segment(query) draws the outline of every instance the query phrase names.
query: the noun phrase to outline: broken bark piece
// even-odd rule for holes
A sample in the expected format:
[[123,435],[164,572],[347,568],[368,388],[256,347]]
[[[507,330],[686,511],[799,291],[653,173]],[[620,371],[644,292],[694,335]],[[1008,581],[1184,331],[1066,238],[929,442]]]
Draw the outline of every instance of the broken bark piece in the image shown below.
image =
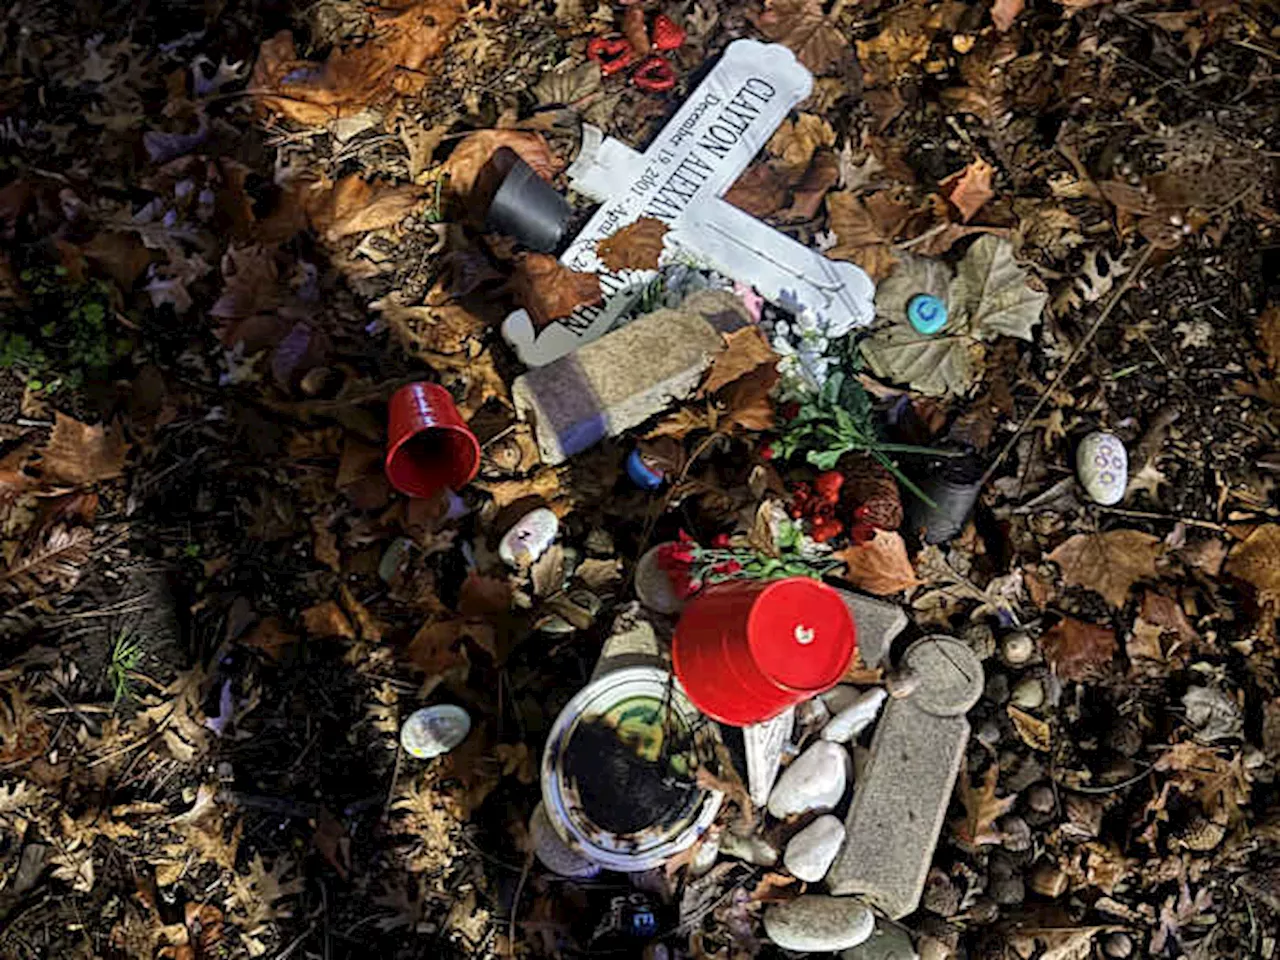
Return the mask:
[[720,336],[704,317],[676,310],[658,310],[554,362],[521,375],[512,386],[512,398],[521,419],[532,420],[543,462],[556,465],[609,436],[615,436],[637,425],[695,391],[703,373],[723,343]]
[[889,700],[875,731],[868,768],[858,782],[846,822],[846,843],[826,879],[829,890],[838,895],[859,894],[894,920],[905,916],[917,908],[971,731],[963,713],[979,700],[983,686],[981,663],[965,644],[946,637],[927,637],[908,648],[903,661],[920,682],[910,697]]

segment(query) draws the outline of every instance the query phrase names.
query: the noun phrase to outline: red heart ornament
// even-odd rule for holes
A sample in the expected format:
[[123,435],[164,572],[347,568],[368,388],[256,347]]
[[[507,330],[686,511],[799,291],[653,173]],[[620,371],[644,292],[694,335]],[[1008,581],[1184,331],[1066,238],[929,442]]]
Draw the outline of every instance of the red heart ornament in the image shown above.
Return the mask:
[[677,49],[684,44],[687,37],[686,31],[665,14],[659,14],[654,21],[652,31],[652,44],[657,50],[668,51]]
[[610,76],[624,69],[634,61],[635,53],[630,43],[625,37],[595,37],[588,44],[587,52],[589,59],[599,62],[603,76]]
[[650,93],[667,91],[674,87],[676,80],[676,74],[670,64],[664,59],[654,56],[643,61],[632,77],[634,85],[643,92]]

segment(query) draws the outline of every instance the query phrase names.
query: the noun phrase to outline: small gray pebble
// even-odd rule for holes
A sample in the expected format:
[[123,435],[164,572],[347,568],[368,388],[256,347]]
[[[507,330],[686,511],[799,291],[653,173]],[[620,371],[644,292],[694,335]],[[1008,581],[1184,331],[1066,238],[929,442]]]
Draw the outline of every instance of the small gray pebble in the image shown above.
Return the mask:
[[1029,825],[1019,816],[1006,816],[997,821],[997,825],[1003,834],[1002,845],[1005,849],[1015,853],[1028,851],[1031,846],[1031,833]]
[[959,889],[947,874],[936,868],[929,872],[922,898],[922,906],[931,912],[943,917],[951,917],[958,911],[961,897]]
[[1010,699],[1010,684],[1009,679],[1005,674],[995,673],[988,678],[984,693],[987,698],[998,705],[1003,705]]
[[1027,806],[1036,813],[1045,814],[1051,813],[1055,809],[1056,799],[1052,788],[1046,784],[1036,784],[1027,791]]
[[1024,902],[1026,893],[1024,881],[1021,876],[1013,876],[992,882],[988,890],[991,896],[998,905],[1011,906]]
[[976,737],[980,742],[989,747],[993,747],[1000,742],[1001,734],[999,725],[994,719],[988,719],[980,724],[976,732]]
[[1001,644],[1001,656],[1005,663],[1014,667],[1024,666],[1034,657],[1036,649],[1035,641],[1025,632],[1016,632],[1005,637]]
[[1103,951],[1106,956],[1115,960],[1125,960],[1133,954],[1133,943],[1131,938],[1128,934],[1121,932],[1116,932],[1107,935],[1103,942]]
[[1032,677],[1020,681],[1013,689],[1011,697],[1013,704],[1025,710],[1036,710],[1045,703],[1045,691],[1043,683],[1037,678]]
[[1000,912],[999,905],[993,900],[986,897],[981,897],[973,903],[969,910],[969,915],[976,924],[987,924],[993,922],[998,918]]
[[981,660],[985,660],[993,656],[996,651],[996,641],[991,627],[984,623],[976,622],[966,626],[961,633],[960,637]]

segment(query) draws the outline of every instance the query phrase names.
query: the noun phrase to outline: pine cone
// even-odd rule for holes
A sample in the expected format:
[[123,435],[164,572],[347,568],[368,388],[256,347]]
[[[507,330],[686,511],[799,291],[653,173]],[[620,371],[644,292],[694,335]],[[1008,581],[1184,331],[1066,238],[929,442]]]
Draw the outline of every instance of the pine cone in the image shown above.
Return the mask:
[[897,530],[903,522],[903,508],[897,482],[890,471],[867,454],[854,454],[843,457],[837,467],[847,478],[841,490],[841,512],[852,522],[867,523],[884,530]]

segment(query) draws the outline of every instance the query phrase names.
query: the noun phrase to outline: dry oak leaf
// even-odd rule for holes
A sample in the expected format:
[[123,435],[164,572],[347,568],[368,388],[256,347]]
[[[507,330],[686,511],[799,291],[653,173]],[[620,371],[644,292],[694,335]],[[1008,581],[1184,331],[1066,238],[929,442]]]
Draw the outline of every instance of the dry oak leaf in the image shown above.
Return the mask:
[[817,214],[828,192],[835,187],[839,179],[839,162],[833,150],[823,149],[816,153],[809,167],[801,181],[796,187],[791,205],[778,214],[783,221],[800,221],[813,219]]
[[1042,652],[1056,674],[1065,681],[1079,681],[1095,677],[1108,669],[1118,648],[1114,630],[1066,617],[1041,637]]
[[1140,580],[1157,577],[1156,562],[1163,553],[1163,542],[1155,536],[1134,530],[1116,530],[1104,533],[1076,534],[1059,546],[1045,558],[1057,564],[1066,583],[1083,587],[1098,593],[1114,607],[1123,607],[1132,586]]
[[1024,743],[1033,749],[1042,752],[1050,752],[1052,741],[1050,723],[1038,718],[1011,703],[1006,706],[1007,713],[1017,733]]
[[[505,147],[511,149],[544,180],[551,180],[559,167],[545,139],[537,133],[506,129],[491,129],[472,132],[458,144],[445,162],[443,168],[449,179],[449,188],[456,195],[465,197],[471,194],[479,182],[488,186],[487,167],[497,151]],[[493,171],[495,182],[498,171]]]
[[130,447],[117,424],[108,429],[101,425],[89,426],[59,412],[55,416],[55,424],[48,442],[41,452],[40,470],[46,479],[60,483],[73,484],[92,483],[121,476]]
[[913,65],[926,60],[932,40],[931,34],[904,26],[889,24],[877,35],[869,40],[856,42],[857,57],[862,68],[864,83],[869,87],[889,85],[904,77]]
[[482,333],[488,325],[487,321],[453,300],[441,284],[437,283],[428,293],[422,305],[406,305],[400,302],[400,292],[396,291],[370,304],[370,308],[380,312],[396,337],[409,353],[419,356],[426,353],[454,354],[463,351],[471,341]]
[[992,178],[995,168],[980,157],[963,169],[941,181],[938,186],[960,213],[963,222],[967,223],[995,194],[991,187]]
[[553,321],[568,316],[580,306],[599,304],[604,300],[598,275],[573,271],[559,262],[555,257],[547,254],[527,253],[519,257],[515,274],[512,279],[512,288],[518,302],[528,311],[536,329],[541,330]]
[[765,10],[757,15],[748,14],[749,18],[767,39],[781,43],[795,53],[799,61],[815,74],[820,75],[834,68],[845,55],[848,47],[848,40],[839,28],[824,13],[822,0],[768,0]]
[[429,77],[428,63],[443,50],[463,13],[458,0],[426,0],[394,10],[375,9],[375,30],[368,41],[356,47],[335,50],[323,64],[298,58],[292,34],[284,30],[261,44],[249,86],[260,105],[305,125],[320,125],[357,112],[398,95],[418,92]]
[[653,217],[643,217],[597,243],[597,254],[601,262],[611,271],[629,270],[657,270],[662,253],[664,237],[670,230],[668,225]]
[[907,202],[894,198],[891,191],[885,190],[862,199],[846,191],[827,196],[830,229],[837,235],[837,246],[827,253],[831,258],[851,261],[861,267],[875,280],[885,279],[899,261],[891,246],[895,236],[905,222],[910,212],[910,206]]
[[770,395],[779,378],[776,366],[761,366],[727,386],[720,396],[724,406],[724,411],[720,418],[722,432],[729,432],[723,427],[725,423],[749,431],[761,432],[773,429],[775,422],[774,409]]
[[1025,0],[994,0],[991,10],[992,19],[999,32],[1006,32],[1011,29],[1016,18],[1023,12]]
[[410,184],[395,186],[371,184],[354,173],[337,182],[330,191],[314,194],[307,203],[308,215],[314,228],[329,242],[335,242],[345,236],[394,226],[423,202],[429,191],[425,188]]
[[998,765],[993,764],[988,769],[981,783],[974,783],[969,773],[956,784],[959,798],[965,810],[965,818],[952,823],[953,829],[961,843],[971,848],[1000,843],[1005,835],[995,825],[996,821],[1010,810],[1017,799],[1016,795],[998,799],[995,794],[999,771]]
[[1225,568],[1227,574],[1249,583],[1257,590],[1260,604],[1274,606],[1280,603],[1280,524],[1263,524],[1230,551]]
[[764,365],[776,365],[778,357],[759,328],[753,325],[748,325],[725,335],[725,346],[713,359],[708,375],[696,395],[700,397],[715,393],[728,384],[733,382]]
[[346,615],[335,601],[329,600],[317,604],[302,611],[302,620],[308,634],[318,638],[339,637],[346,639],[356,639],[355,629]]
[[901,535],[896,532],[877,529],[871,540],[836,553],[832,556],[846,564],[845,578],[858,587],[870,593],[883,596],[913,588],[921,584],[907,554],[905,543]]

